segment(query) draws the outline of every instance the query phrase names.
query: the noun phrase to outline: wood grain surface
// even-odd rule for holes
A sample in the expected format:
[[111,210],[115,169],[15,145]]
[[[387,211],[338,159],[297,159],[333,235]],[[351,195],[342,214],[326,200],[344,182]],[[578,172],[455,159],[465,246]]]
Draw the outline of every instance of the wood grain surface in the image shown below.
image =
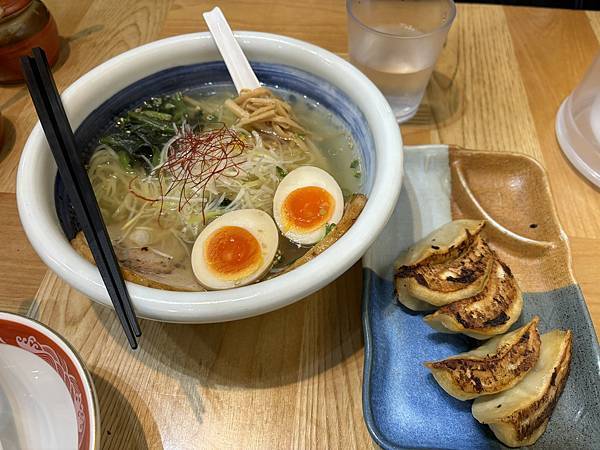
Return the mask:
[[[9,121],[7,141],[0,151],[0,251],[0,309],[30,314],[65,336],[81,354],[92,372],[99,398],[102,420],[102,448],[118,449],[273,448],[368,448],[374,446],[363,423],[361,406],[363,347],[360,311],[362,281],[360,265],[355,266],[334,283],[292,306],[263,316],[230,323],[192,326],[142,321],[143,337],[139,351],[130,352],[112,311],[91,302],[46,270],[32,251],[19,224],[15,201],[16,170],[21,149],[37,117],[23,85],[0,86],[0,111]],[[600,13],[462,4],[417,116],[401,128],[406,144],[445,143],[486,150],[520,152],[535,157],[547,170],[559,217],[569,237],[575,276],[582,288],[597,330],[600,324],[600,192],[580,176],[562,155],[554,135],[554,119],[559,104],[579,81],[599,49]],[[127,49],[162,37],[205,30],[200,13],[218,3],[194,0],[112,0],[44,1],[55,16],[62,38],[62,54],[54,73],[61,90],[94,66]],[[345,2],[329,0],[292,1],[240,0],[218,2],[235,29],[275,32],[306,40],[343,55],[347,51]]]

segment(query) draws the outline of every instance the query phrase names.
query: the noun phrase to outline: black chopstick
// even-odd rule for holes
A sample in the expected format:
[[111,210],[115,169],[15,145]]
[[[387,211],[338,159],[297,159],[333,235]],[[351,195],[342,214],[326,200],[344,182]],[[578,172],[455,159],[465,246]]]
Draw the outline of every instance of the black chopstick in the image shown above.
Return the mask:
[[122,327],[132,348],[137,348],[137,337],[141,336],[141,331],[107,231],[104,223],[89,179],[77,151],[76,142],[43,50],[36,48],[33,52],[34,57],[22,57],[21,62],[26,81],[35,107],[69,197],[95,260]]
[[62,133],[63,147],[68,151],[66,161],[71,167],[75,188],[79,189],[84,211],[88,213],[90,228],[95,234],[109,269],[109,273],[113,279],[113,284],[120,298],[129,324],[135,336],[140,336],[141,332],[113,249],[112,244],[104,223],[89,179],[79,156],[74,136],[53,78],[50,69],[44,50],[37,48],[33,49],[34,60],[38,69],[42,86],[46,87],[47,98],[50,104],[52,114],[51,118],[55,119]]

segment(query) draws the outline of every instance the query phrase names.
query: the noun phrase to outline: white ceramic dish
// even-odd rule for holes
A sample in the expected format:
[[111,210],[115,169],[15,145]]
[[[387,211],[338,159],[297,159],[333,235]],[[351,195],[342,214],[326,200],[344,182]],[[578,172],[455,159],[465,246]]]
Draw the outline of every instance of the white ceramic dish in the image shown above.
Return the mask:
[[[357,221],[344,237],[313,261],[289,273],[274,279],[231,290],[193,293],[164,291],[128,283],[128,288],[138,314],[143,317],[165,321],[196,323],[224,321],[248,317],[277,309],[300,299],[325,286],[345,271],[361,257],[385,225],[392,212],[400,191],[402,175],[402,143],[398,127],[391,109],[381,93],[362,73],[338,56],[308,43],[276,35],[241,31],[235,35],[251,62],[275,63],[301,70],[317,77],[344,94],[345,98],[360,110],[372,138],[372,150],[367,154],[369,178],[365,191],[369,197],[366,207]],[[46,264],[68,283],[92,299],[106,305],[111,305],[97,268],[80,256],[72,249],[57,220],[53,194],[56,168],[39,122],[33,130],[23,150],[17,178],[17,199],[21,221],[31,243]],[[106,100],[135,82],[165,69],[220,60],[216,47],[207,33],[196,33],[157,41],[124,53],[93,69],[70,86],[62,95],[66,110],[74,129]]]
[[71,347],[58,335],[41,324],[22,316],[0,312],[0,449],[99,449],[99,429],[100,425],[94,388],[89,374]]

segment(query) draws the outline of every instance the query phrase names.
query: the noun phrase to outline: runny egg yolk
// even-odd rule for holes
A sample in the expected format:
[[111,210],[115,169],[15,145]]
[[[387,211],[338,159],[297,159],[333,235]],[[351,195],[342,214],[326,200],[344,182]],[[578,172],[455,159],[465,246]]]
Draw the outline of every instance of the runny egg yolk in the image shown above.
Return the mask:
[[249,275],[256,271],[262,263],[262,254],[260,244],[253,234],[243,228],[235,226],[225,226],[220,228],[210,235],[205,244],[205,257],[208,267],[220,278],[230,280],[240,279]]
[[331,194],[326,190],[320,187],[314,186],[306,186],[292,191],[285,199],[282,208],[283,215],[288,228],[305,232],[312,231],[327,223],[332,216],[334,211],[335,203]]

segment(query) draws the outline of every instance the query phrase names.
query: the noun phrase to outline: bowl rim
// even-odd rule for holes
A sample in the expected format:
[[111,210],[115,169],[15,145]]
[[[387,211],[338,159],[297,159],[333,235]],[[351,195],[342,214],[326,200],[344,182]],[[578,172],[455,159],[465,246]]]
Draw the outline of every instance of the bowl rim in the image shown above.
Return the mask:
[[[352,98],[350,88],[343,88],[330,78],[323,73],[343,73],[344,83],[364,90],[365,103],[357,106],[365,115],[373,134],[375,153],[374,182],[365,209],[347,233],[330,248],[308,263],[280,277],[229,290],[204,292],[175,292],[146,287],[126,282],[138,316],[170,322],[204,323],[234,320],[265,313],[290,304],[316,291],[335,279],[357,262],[388,221],[400,192],[402,178],[403,156],[401,135],[393,112],[382,94],[366,76],[344,59],[320,47],[292,38],[268,33],[243,31],[235,33],[243,49],[252,52],[254,48],[264,55],[283,50],[296,54],[298,68],[309,71],[304,66],[318,61],[324,68],[317,75],[334,84]],[[32,246],[48,266],[60,277],[85,295],[107,306],[112,306],[96,267],[73,250],[65,238],[62,243],[48,238],[45,230],[49,227],[59,227],[54,206],[52,214],[44,213],[45,206],[40,198],[41,183],[37,182],[36,158],[39,151],[50,153],[39,121],[34,127],[23,149],[17,174],[17,203],[21,221]],[[138,63],[176,46],[196,44],[213,45],[210,34],[205,32],[180,35],[156,41],[131,49],[108,60],[86,73],[64,90],[62,97],[68,113],[70,103],[74,102],[78,91],[85,89],[128,59],[137,59]]]
[[101,423],[100,418],[100,409],[96,389],[92,377],[83,360],[73,346],[60,334],[41,322],[21,314],[4,311],[0,311],[0,320],[4,320],[27,327],[29,327],[44,335],[59,347],[71,361],[76,369],[82,382],[84,389],[90,414],[87,422],[90,429],[90,446],[87,448],[96,450],[100,448]]

